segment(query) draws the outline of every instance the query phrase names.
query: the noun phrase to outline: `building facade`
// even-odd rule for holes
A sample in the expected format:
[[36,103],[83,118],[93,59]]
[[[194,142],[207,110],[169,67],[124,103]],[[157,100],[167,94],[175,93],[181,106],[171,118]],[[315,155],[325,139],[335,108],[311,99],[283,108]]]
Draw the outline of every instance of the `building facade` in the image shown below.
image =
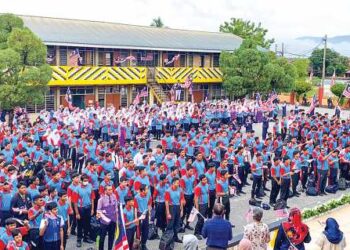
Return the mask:
[[[46,96],[45,105],[29,107],[30,111],[35,112],[43,108],[54,109],[62,105],[67,105],[65,98],[68,86],[72,95],[73,105],[83,108],[88,105],[98,102],[100,106],[113,105],[118,108],[131,104],[138,93],[146,87],[149,92],[149,103],[160,102],[169,100],[169,91],[173,84],[185,82],[187,78],[192,77],[194,101],[199,102],[206,97],[213,99],[223,97],[222,84],[222,74],[219,68],[220,51],[232,51],[240,46],[242,39],[234,35],[221,33],[170,29],[112,23],[28,16],[21,16],[26,26],[39,36],[47,46],[47,61],[51,66],[53,71],[51,80],[49,84],[50,89]],[[181,96],[182,100],[189,100],[188,90],[184,89]]]

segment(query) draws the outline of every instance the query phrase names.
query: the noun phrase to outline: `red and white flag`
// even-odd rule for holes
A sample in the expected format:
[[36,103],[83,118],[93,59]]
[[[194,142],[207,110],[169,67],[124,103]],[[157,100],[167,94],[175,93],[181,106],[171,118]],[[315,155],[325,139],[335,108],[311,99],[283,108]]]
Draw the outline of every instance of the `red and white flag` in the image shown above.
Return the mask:
[[137,95],[134,100],[133,103],[134,105],[138,105],[140,102],[140,94],[137,94]]
[[168,65],[173,63],[179,59],[180,58],[180,54],[175,55],[170,61],[165,61],[165,65]]
[[345,88],[343,92],[343,95],[348,98],[350,98],[350,84],[348,83]]
[[333,86],[335,83],[336,76],[335,71],[334,69],[334,72],[332,76],[330,86]]
[[140,92],[139,96],[140,98],[143,97],[148,97],[148,88],[147,87],[143,88],[144,89]]

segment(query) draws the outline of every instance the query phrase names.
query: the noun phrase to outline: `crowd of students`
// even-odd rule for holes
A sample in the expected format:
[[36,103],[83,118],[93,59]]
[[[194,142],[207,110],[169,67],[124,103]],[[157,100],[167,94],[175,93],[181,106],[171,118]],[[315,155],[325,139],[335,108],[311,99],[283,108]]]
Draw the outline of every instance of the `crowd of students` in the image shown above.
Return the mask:
[[[317,195],[325,195],[327,186],[337,185],[340,170],[340,178],[349,180],[350,148],[350,120],[327,114],[310,113],[297,109],[287,114],[286,105],[271,103],[268,110],[262,110],[257,100],[236,101],[220,100],[198,103],[165,103],[160,106],[144,104],[116,110],[112,107],[69,110],[63,107],[56,111],[42,111],[35,121],[31,122],[24,113],[17,114],[11,127],[5,122],[0,124],[0,141],[2,149],[0,153],[0,219],[5,233],[0,235],[0,250],[14,245],[20,249],[53,249],[64,249],[69,235],[77,235],[77,247],[81,247],[83,242],[92,243],[94,239],[91,227],[91,218],[95,216],[101,221],[99,236],[100,249],[104,249],[104,241],[108,233],[108,249],[112,249],[116,220],[115,210],[122,203],[129,246],[135,245],[134,238],[140,239],[141,248],[146,250],[150,223],[155,222],[156,227],[163,232],[173,232],[173,241],[182,242],[177,233],[192,229],[198,239],[202,239],[203,218],[211,218],[214,204],[219,201],[225,208],[225,219],[230,220],[230,199],[236,195],[244,195],[251,177],[252,181],[251,200],[255,201],[265,196],[268,189],[267,183],[271,181],[270,206],[282,201],[286,204],[290,196],[299,196],[301,192],[313,186]],[[194,229],[188,221],[193,206],[200,212]],[[262,136],[256,135],[253,129],[253,122],[262,123]]]

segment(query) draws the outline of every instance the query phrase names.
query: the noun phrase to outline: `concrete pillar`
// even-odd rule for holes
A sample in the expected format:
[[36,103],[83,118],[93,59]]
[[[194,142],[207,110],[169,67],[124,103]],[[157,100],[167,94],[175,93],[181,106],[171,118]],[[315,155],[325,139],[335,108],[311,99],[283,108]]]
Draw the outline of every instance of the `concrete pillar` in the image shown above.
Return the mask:
[[132,99],[132,85],[128,85],[126,89],[127,93],[126,92],[127,96],[127,105],[130,105],[131,104],[133,100]]
[[153,105],[154,103],[154,95],[153,91],[149,90],[149,105]]
[[61,105],[60,100],[60,87],[56,87],[55,94],[56,102],[55,109],[57,110],[60,105]]

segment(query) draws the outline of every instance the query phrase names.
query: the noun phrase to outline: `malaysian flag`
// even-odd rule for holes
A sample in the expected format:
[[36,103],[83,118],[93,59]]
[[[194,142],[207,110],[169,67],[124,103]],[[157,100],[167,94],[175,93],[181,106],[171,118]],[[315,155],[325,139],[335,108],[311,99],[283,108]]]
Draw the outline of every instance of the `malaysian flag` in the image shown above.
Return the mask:
[[311,71],[310,74],[309,78],[309,82],[312,82],[313,76],[313,71]]
[[74,109],[72,102],[72,97],[71,92],[69,86],[66,92],[65,99],[68,105],[68,107],[70,110]]
[[348,97],[346,98],[350,98],[350,84],[348,83],[345,88],[343,92],[343,96]]
[[332,76],[330,86],[333,86],[335,83],[336,76],[335,71],[334,69],[334,72]]
[[115,61],[115,64],[119,64],[123,63],[127,61],[136,61],[136,58],[133,56],[129,56],[124,58],[118,57],[117,58]]
[[129,248],[126,233],[124,221],[122,210],[122,206],[120,205],[118,210],[117,213],[117,218],[118,216],[117,222],[115,234],[115,239],[113,247],[113,250],[129,250]]
[[153,59],[153,54],[151,53],[147,53],[147,55],[145,57],[141,56],[141,61],[152,61]]
[[165,65],[168,65],[173,63],[179,59],[180,58],[180,54],[175,55],[170,61],[165,61]]
[[138,93],[133,102],[133,105],[138,105],[140,102],[140,94]]
[[281,209],[275,210],[276,217],[281,218],[287,218],[289,214],[287,209],[285,208],[286,209]]
[[79,66],[79,63],[80,65],[82,61],[82,57],[81,57],[78,49],[74,49],[76,50],[72,50],[69,56],[68,65],[71,66]]
[[141,92],[140,92],[139,96],[140,98],[143,97],[148,97],[148,88],[146,87],[145,86]]
[[186,79],[183,86],[180,87],[184,88],[189,88],[192,84],[192,75],[189,75]]
[[318,101],[316,95],[314,95],[312,99],[312,101],[310,107],[308,111],[308,113],[310,113],[314,110],[316,106]]

